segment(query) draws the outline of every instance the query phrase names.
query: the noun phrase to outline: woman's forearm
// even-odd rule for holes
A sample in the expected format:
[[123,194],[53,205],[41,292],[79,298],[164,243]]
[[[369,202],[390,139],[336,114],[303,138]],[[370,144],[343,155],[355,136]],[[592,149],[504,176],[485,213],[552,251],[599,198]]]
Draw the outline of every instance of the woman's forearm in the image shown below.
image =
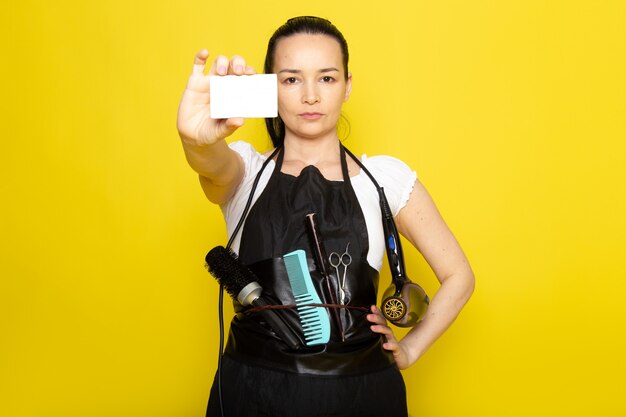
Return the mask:
[[212,202],[216,204],[223,204],[228,200],[242,179],[245,171],[244,163],[237,153],[229,148],[223,139],[211,145],[200,145],[192,143],[186,143],[184,139],[182,140],[186,158],[191,168],[199,174],[200,178],[200,183],[207,198]]
[[437,292],[433,297],[423,320],[417,325],[400,341],[400,345],[406,350],[410,366],[416,362],[427,350],[451,325],[469,299],[474,289],[474,276],[470,268],[467,270],[453,275],[444,280]]
[[213,181],[217,179],[225,174],[225,170],[230,165],[236,164],[236,153],[229,148],[223,139],[213,144],[198,144],[187,141],[181,137],[181,140],[186,158],[191,168],[201,176]]

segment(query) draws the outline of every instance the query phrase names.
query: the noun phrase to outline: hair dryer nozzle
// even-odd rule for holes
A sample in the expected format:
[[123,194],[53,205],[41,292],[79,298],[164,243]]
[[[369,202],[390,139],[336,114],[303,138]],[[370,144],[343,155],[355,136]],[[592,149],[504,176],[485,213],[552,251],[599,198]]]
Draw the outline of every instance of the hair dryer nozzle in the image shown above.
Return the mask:
[[385,317],[394,325],[401,327],[409,327],[413,326],[423,319],[428,307],[430,300],[426,293],[419,285],[407,280],[399,291],[393,282],[384,293],[382,299],[381,311]]

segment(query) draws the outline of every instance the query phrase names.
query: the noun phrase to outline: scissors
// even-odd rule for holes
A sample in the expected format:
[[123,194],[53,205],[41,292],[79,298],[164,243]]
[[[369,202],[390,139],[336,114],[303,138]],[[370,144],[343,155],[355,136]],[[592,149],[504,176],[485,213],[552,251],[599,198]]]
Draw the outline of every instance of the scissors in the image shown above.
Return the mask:
[[335,268],[338,280],[339,278],[339,267],[341,264],[344,268],[343,275],[341,279],[339,288],[340,298],[340,302],[342,305],[345,304],[345,296],[346,296],[344,288],[347,269],[352,262],[352,258],[348,251],[349,246],[351,242],[348,242],[345,252],[341,255],[336,252],[331,252],[328,259],[331,266]]

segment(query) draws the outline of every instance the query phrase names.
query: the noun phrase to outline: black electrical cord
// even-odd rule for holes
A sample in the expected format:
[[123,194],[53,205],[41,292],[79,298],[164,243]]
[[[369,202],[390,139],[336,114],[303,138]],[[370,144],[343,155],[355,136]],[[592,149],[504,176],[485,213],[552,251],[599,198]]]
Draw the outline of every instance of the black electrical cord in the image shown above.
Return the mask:
[[[218,358],[217,380],[220,411],[221,416],[224,417],[222,394],[222,379],[221,374],[223,350],[224,350],[224,315],[223,311],[224,295],[224,286],[220,284],[218,307],[219,332],[220,336]],[[256,176],[251,189],[248,199],[241,216],[227,244],[226,249],[230,249],[235,237],[243,224],[252,203],[252,200],[262,173],[268,164],[283,147],[277,147],[272,153],[264,162]]]
[[220,409],[220,413],[222,417],[224,417],[222,397],[221,371],[222,363],[222,356],[224,341],[224,324],[223,309],[224,289],[223,285],[220,285],[218,307],[219,311],[218,315],[220,339],[219,344],[218,367],[217,371],[218,373],[218,393]]

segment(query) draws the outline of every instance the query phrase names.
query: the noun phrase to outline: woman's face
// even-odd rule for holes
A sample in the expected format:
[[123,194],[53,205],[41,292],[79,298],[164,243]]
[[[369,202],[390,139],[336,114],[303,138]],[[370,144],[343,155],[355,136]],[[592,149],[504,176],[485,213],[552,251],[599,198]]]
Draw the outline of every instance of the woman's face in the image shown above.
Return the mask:
[[278,111],[285,124],[286,136],[295,136],[299,138],[312,139],[329,135],[336,136],[336,126],[340,116],[342,105],[349,97],[351,89],[351,74],[346,77],[343,67],[343,58],[340,45],[334,38],[324,35],[297,34],[277,41],[274,57],[274,71],[278,77]]

